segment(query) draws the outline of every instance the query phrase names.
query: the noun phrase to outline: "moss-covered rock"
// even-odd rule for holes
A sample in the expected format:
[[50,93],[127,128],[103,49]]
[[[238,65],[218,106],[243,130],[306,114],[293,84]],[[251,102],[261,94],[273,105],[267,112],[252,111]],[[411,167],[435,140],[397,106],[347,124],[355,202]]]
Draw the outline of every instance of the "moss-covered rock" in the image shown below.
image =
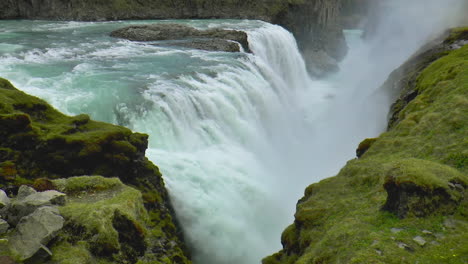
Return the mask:
[[[429,52],[419,59],[426,61],[423,66],[417,62],[411,67],[406,64],[406,70],[417,72],[402,94],[414,89],[418,94],[402,106],[389,130],[376,139],[361,158],[349,161],[337,176],[323,180],[308,187],[303,198],[298,203],[294,223],[283,232],[282,238],[283,250],[263,260],[263,264],[302,263],[466,263],[468,259],[466,243],[468,236],[467,192],[468,172],[467,160],[468,150],[468,66],[468,44],[456,50],[448,50],[434,59]],[[457,34],[466,29],[459,29]]]
[[[0,78],[0,149],[0,187],[11,193],[17,192],[18,186],[25,184],[38,187],[42,190],[51,189],[53,185],[51,180],[79,175],[101,175],[107,177],[118,177],[121,181],[136,189],[128,189],[128,196],[133,192],[131,199],[141,201],[139,211],[145,219],[148,231],[158,234],[158,243],[147,244],[143,249],[158,253],[153,259],[164,263],[168,261],[175,263],[190,263],[182,250],[181,231],[175,227],[174,215],[163,180],[158,168],[145,157],[148,135],[135,133],[126,128],[91,120],[87,115],[67,116],[57,111],[43,100],[26,94],[18,90],[6,80]],[[102,189],[109,189],[109,182],[89,179],[92,184],[85,184],[88,180],[82,179],[75,187],[72,180],[64,187],[67,192],[73,192],[73,188],[82,191],[85,185],[95,191]],[[113,254],[127,254],[128,263],[135,263],[130,255],[140,254],[144,247],[139,246],[135,253],[125,253],[114,238],[114,243],[103,243],[102,248],[107,247],[103,252],[109,253],[110,258]],[[104,229],[112,230],[113,219],[119,219],[114,225],[129,226],[125,219],[110,209],[106,209],[112,216],[117,215],[105,223]],[[102,231],[98,239],[110,237],[116,233]],[[115,185],[122,185],[117,179]],[[85,211],[86,205],[80,205]],[[73,203],[69,206],[80,206]],[[115,203],[119,202],[117,197]]]
[[50,263],[135,263],[142,261],[153,263],[165,263],[166,259],[173,261],[168,263],[187,263],[187,259],[176,245],[175,241],[165,241],[160,228],[160,223],[150,217],[150,212],[145,208],[142,192],[125,185],[117,178],[106,178],[99,176],[82,176],[65,179],[53,180],[54,187],[66,193],[68,199],[66,205],[59,208],[61,214],[66,220],[65,226],[51,248],[53,255]]

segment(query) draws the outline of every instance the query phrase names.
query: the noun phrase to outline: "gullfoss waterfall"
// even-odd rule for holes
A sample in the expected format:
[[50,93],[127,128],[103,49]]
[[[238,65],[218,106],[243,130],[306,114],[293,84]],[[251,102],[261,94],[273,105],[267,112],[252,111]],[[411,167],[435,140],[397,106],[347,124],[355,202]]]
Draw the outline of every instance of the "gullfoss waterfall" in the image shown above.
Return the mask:
[[[415,51],[431,34],[432,30],[422,24],[411,23],[411,14],[406,14],[407,26],[398,29],[404,38],[385,38],[393,24],[390,16],[379,25],[376,36],[364,45],[357,30],[347,32],[350,53],[341,65],[341,71],[325,80],[312,80],[308,75],[293,36],[281,27],[258,21],[214,20],[178,21],[201,29],[215,27],[245,30],[249,36],[249,45],[254,54],[213,52],[162,46],[158,43],[141,43],[109,38],[108,33],[115,29],[130,24],[175,22],[171,21],[139,21],[94,23],[31,21],[0,21],[0,74],[28,93],[41,97],[66,114],[88,113],[94,119],[123,125],[150,135],[150,145],[146,155],[162,170],[177,214],[196,264],[253,264],[280,248],[279,238],[283,229],[292,221],[296,202],[307,185],[335,174],[349,158],[353,158],[356,146],[363,138],[375,136],[385,129],[385,117],[390,103],[387,95],[377,89],[389,73]],[[431,19],[442,18],[438,12]],[[418,32],[416,40],[411,32]],[[418,9],[404,9],[408,12]]]

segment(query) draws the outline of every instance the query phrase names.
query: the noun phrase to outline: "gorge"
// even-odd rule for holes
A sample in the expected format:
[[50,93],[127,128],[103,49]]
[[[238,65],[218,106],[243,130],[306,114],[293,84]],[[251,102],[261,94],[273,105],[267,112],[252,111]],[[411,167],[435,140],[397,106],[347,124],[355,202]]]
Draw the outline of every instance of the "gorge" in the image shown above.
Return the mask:
[[[375,34],[362,39],[362,31],[353,30],[345,31],[349,53],[340,64],[340,70],[321,79],[310,78],[309,73],[320,75],[331,70],[327,65],[308,63],[306,59],[327,56],[334,60],[343,59],[343,36],[337,23],[338,15],[334,1],[304,1],[316,4],[304,9],[303,1],[290,1],[290,9],[274,9],[272,3],[247,1],[242,4],[226,1],[207,9],[211,1],[171,1],[178,9],[146,8],[152,4],[140,0],[141,8],[128,1],[112,1],[130,8],[121,9],[111,6],[96,14],[86,1],[71,1],[64,7],[62,1],[32,1],[16,7],[21,1],[2,1],[2,17],[11,18],[71,19],[88,20],[132,18],[255,18],[281,24],[294,33],[290,33],[282,27],[258,20],[217,19],[195,20],[87,22],[12,20],[0,21],[0,76],[8,79],[19,89],[44,99],[63,113],[70,115],[89,114],[92,119],[121,125],[150,136],[146,155],[161,171],[187,245],[195,264],[244,264],[259,263],[261,259],[280,249],[280,233],[293,219],[296,203],[307,185],[337,174],[346,161],[354,158],[355,149],[364,138],[377,136],[387,128],[387,111],[399,95],[380,87],[390,74],[426,43],[451,27],[459,25],[464,13],[463,1],[424,1],[425,9],[421,9],[422,1],[395,1],[380,12],[386,13],[373,30]],[[347,199],[358,205],[359,194],[345,196],[342,188],[359,188],[375,183],[370,179],[359,179],[349,184],[341,178],[331,178],[306,189],[306,197],[300,200],[294,224],[283,233],[282,241],[284,249],[279,253],[265,259],[264,263],[331,263],[354,258],[357,264],[375,258],[367,251],[337,243],[359,237],[345,225],[357,223],[345,217],[335,220],[327,214],[328,207],[346,208]],[[201,29],[218,28],[240,30],[247,33],[250,53],[213,52],[173,46],[158,42],[133,42],[109,37],[110,32],[124,26],[151,23],[163,24],[178,23]],[[144,182],[134,183],[139,176],[126,171],[119,175],[119,167],[105,176],[119,176],[124,183],[144,189]],[[312,226],[322,224],[322,219],[340,229],[320,242],[313,239],[322,237]],[[367,161],[350,161],[351,169],[345,168],[346,177],[365,172],[380,162],[359,165]],[[455,183],[463,186],[467,167],[455,167],[458,172],[447,169],[459,180]],[[130,140],[129,132],[121,132],[126,135],[117,141],[128,140],[137,150],[140,159],[145,146]],[[370,213],[378,215],[376,221],[390,221],[395,226],[397,221],[389,215],[380,215],[378,208]],[[467,84],[463,84],[456,106],[462,111]],[[382,186],[377,192],[375,207],[383,204],[385,192]],[[457,122],[461,136],[466,135],[466,118]],[[302,25],[303,15],[323,12]],[[185,263],[160,258],[154,263]],[[255,9],[246,6],[260,3],[270,7]],[[421,166],[432,166],[436,172],[440,166],[423,162]],[[177,256],[180,247],[168,242]],[[313,200],[316,190],[323,203]],[[410,169],[412,165],[404,162],[399,167]],[[464,156],[462,147],[452,152]],[[375,238],[362,244],[369,248]],[[378,261],[390,262],[384,254]],[[366,229],[356,224],[356,232]],[[167,10],[180,10],[177,15]],[[311,250],[308,245],[320,245]],[[359,214],[349,213],[350,219]],[[100,173],[92,170],[83,173]]]

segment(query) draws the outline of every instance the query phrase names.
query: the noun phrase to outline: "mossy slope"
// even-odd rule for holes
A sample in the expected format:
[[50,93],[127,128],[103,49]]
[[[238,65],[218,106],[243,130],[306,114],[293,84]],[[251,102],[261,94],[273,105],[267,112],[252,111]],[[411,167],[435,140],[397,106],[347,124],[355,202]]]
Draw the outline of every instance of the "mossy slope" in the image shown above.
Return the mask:
[[[282,237],[283,250],[263,260],[263,264],[298,263],[468,263],[468,257],[468,215],[467,211],[468,157],[468,44],[457,50],[448,51],[419,70],[408,90],[415,91],[417,96],[407,101],[395,115],[391,129],[375,140],[361,158],[349,161],[336,177],[329,178],[308,187],[303,198],[298,202],[295,222],[284,231]],[[453,33],[467,32],[465,28]],[[420,236],[426,243],[418,242]]]
[[144,134],[134,133],[127,128],[90,120],[87,115],[80,115],[73,117],[64,115],[53,108],[41,99],[28,95],[18,90],[6,80],[0,78],[0,188],[14,193],[19,185],[25,184],[49,187],[46,180],[37,180],[41,178],[53,179],[64,178],[80,175],[101,175],[107,177],[118,177],[122,182],[135,188],[141,193],[145,209],[149,211],[150,216],[149,220],[154,226],[152,231],[159,234],[160,245],[152,244],[150,250],[163,252],[164,257],[172,260],[172,256],[180,261],[173,263],[188,263],[187,258],[181,253],[183,247],[179,238],[181,232],[176,228],[173,219],[173,212],[163,180],[158,168],[145,157],[148,136]]

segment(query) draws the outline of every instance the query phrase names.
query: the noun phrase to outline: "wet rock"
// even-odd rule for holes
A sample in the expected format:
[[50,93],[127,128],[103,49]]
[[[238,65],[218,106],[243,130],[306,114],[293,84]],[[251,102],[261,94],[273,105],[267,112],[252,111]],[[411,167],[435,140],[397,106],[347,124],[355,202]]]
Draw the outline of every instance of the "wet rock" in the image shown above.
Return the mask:
[[[245,51],[249,51],[247,36],[245,32],[233,30],[216,29],[200,30],[184,25],[170,23],[172,24],[156,24],[129,26],[114,31],[109,34],[113,37],[122,38],[134,41],[154,41],[177,40],[182,42],[168,42],[166,44],[198,49],[208,50],[238,52],[240,50],[236,43],[232,41],[237,42],[242,46]],[[164,45],[164,43],[160,43],[157,45]]]
[[425,239],[420,236],[417,236],[413,238],[413,242],[414,240],[418,245],[423,246],[427,243]]
[[0,190],[0,209],[1,209],[9,205],[10,204],[10,200],[9,198],[3,190]]
[[20,258],[23,261],[33,256],[39,250],[45,246],[51,240],[55,237],[59,230],[63,228],[64,221],[63,217],[59,215],[58,209],[49,206],[45,206],[38,209],[31,214],[22,218],[18,224],[10,240],[10,247]]
[[52,190],[53,191],[37,192],[32,189],[33,188],[28,189],[27,193],[32,193],[24,198],[26,188],[23,188],[23,192],[20,187],[20,191],[17,198],[12,202],[8,210],[6,219],[11,225],[15,226],[19,222],[21,218],[26,216],[34,212],[38,208],[44,206],[57,205],[61,205],[65,204],[65,194]]
[[9,225],[5,220],[1,219],[0,220],[0,235],[4,234],[5,233],[6,233],[10,226]]
[[188,48],[203,50],[212,51],[236,52],[240,52],[240,47],[238,43],[232,41],[217,39],[198,39],[194,40],[181,41],[173,42],[169,42],[158,44],[156,45],[160,46],[174,46]]

